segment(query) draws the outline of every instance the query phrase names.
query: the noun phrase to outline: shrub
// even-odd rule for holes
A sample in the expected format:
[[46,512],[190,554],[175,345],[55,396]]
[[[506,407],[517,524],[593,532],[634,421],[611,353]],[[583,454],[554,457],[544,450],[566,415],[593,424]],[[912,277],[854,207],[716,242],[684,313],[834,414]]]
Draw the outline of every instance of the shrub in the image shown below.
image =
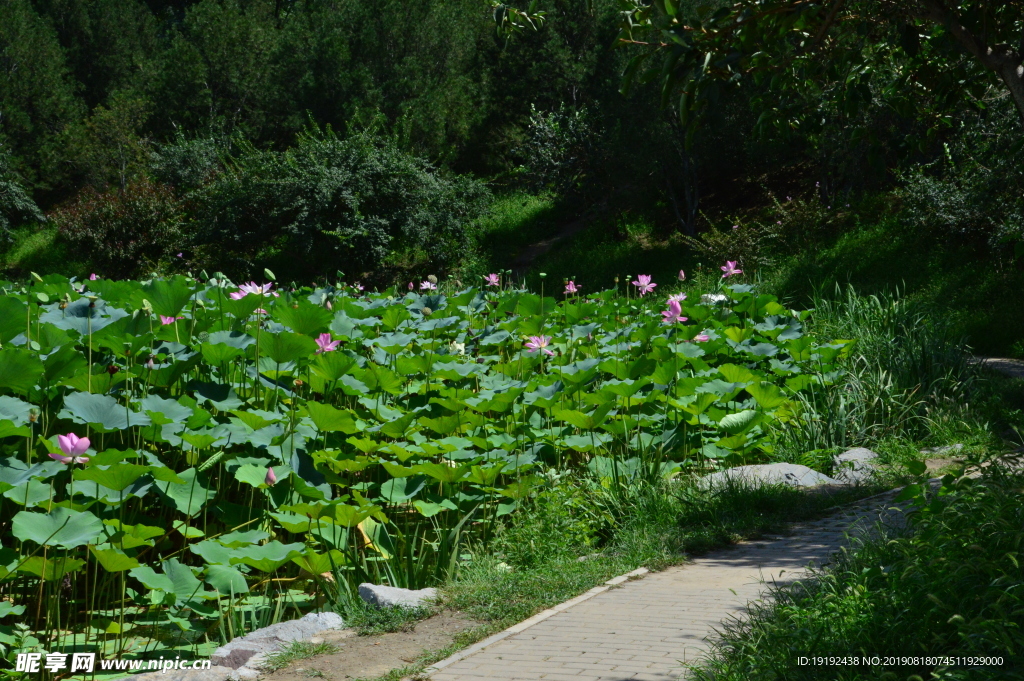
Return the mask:
[[558,109],[550,112],[541,112],[532,106],[530,120],[525,139],[515,148],[515,154],[524,162],[519,171],[526,182],[536,190],[551,190],[565,194],[578,193],[601,163],[601,151],[598,147],[600,131],[587,107],[574,109],[562,103]]
[[401,151],[393,141],[365,133],[339,138],[330,130],[313,129],[299,136],[297,146],[284,152],[262,151],[247,143],[195,198],[198,231],[194,236],[201,250],[200,261],[240,277],[269,260],[285,276],[308,279],[311,274],[348,270],[380,270],[395,253],[421,253],[436,272],[451,266],[469,246],[473,223],[482,215],[490,194],[483,184],[467,177],[445,175],[427,162]]
[[160,146],[150,157],[150,171],[157,180],[174,188],[178,194],[186,194],[201,188],[222,168],[221,159],[230,147],[226,142],[212,138],[187,139],[180,135],[173,143]]
[[184,216],[181,204],[169,187],[146,180],[140,180],[126,186],[125,190],[100,193],[88,187],[70,204],[54,212],[51,217],[58,227],[62,237],[92,262],[102,275],[109,277],[127,277],[151,271],[158,262],[170,256],[172,249],[180,245]]
[[944,157],[932,164],[914,169],[903,175],[904,186],[900,192],[906,203],[908,220],[913,225],[932,230],[942,235],[988,242],[991,246],[1024,240],[1024,204],[1021,189],[1024,185],[1019,138],[1019,120],[1013,107],[1003,102],[995,104],[987,115],[966,128],[963,134],[944,147]]

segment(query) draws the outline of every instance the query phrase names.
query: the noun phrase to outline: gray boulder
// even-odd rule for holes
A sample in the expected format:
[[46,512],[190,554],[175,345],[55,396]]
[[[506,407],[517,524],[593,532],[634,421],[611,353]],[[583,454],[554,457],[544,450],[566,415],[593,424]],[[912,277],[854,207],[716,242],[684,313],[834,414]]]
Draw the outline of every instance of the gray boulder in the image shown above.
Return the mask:
[[399,606],[409,608],[416,608],[424,606],[430,601],[436,598],[436,590],[432,588],[414,590],[364,583],[359,585],[358,589],[360,597],[366,602],[371,605],[382,608]]
[[864,448],[854,448],[834,457],[833,461],[836,480],[843,484],[861,484],[869,482],[876,474],[876,468],[878,455],[871,450]]
[[701,488],[719,487],[731,482],[749,486],[772,484],[783,484],[795,487],[815,487],[820,485],[839,484],[837,481],[806,466],[787,463],[775,463],[758,465],[739,466],[703,477],[698,484]]
[[275,624],[255,631],[245,636],[237,638],[215,650],[211,658],[212,664],[227,667],[231,669],[238,669],[246,665],[253,667],[258,666],[259,660],[290,642],[304,640],[326,630],[343,628],[343,619],[335,613],[310,613],[299,619]]

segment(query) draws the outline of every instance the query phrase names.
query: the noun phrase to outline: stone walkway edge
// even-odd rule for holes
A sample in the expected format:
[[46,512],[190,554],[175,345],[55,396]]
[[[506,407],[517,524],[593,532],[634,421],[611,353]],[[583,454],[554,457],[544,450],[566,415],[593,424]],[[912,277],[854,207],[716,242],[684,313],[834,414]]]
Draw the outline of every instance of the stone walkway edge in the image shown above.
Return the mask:
[[413,676],[406,677],[401,681],[411,681],[415,679],[423,679],[490,646],[503,640],[508,637],[519,633],[573,606],[583,602],[633,578],[639,578],[651,572],[646,568],[640,568],[608,580],[603,585],[593,588],[574,598],[542,611],[531,617],[489,637],[475,643],[445,659],[431,665]]

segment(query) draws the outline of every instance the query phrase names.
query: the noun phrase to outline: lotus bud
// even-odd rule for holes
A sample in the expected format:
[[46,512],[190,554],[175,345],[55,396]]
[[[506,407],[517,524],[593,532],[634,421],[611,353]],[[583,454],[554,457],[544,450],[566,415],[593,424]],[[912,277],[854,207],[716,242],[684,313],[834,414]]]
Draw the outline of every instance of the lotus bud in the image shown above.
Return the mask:
[[408,290],[412,291],[415,287],[413,282],[409,282],[408,286]]
[[685,281],[686,277],[684,270],[680,270],[678,274],[678,280],[681,281]]
[[277,478],[274,472],[272,467],[268,467],[268,470],[265,478],[265,482],[268,486],[272,486],[276,484]]

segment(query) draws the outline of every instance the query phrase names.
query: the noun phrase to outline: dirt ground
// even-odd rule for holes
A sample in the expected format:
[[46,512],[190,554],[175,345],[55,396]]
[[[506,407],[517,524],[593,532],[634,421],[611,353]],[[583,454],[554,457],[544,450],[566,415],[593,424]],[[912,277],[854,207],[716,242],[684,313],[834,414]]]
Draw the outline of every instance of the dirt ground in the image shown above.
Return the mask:
[[451,644],[458,633],[477,627],[481,624],[457,612],[447,611],[417,623],[415,629],[409,632],[400,632],[371,636],[360,636],[349,630],[324,633],[318,638],[337,646],[339,652],[296,661],[290,665],[265,676],[265,681],[308,681],[312,678],[322,678],[331,681],[342,681],[346,679],[370,679],[386,674],[394,669],[404,667],[412,663],[425,652],[441,649]]

